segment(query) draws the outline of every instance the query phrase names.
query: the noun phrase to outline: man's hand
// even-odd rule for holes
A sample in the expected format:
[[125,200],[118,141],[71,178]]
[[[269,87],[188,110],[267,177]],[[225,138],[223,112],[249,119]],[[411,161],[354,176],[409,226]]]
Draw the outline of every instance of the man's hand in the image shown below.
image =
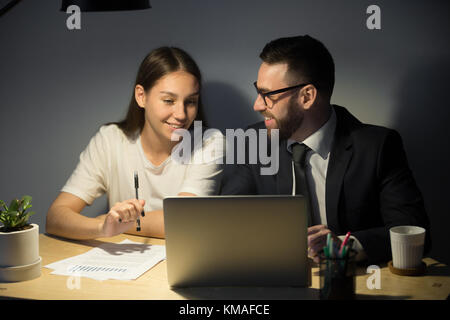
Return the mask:
[[324,225],[316,225],[308,228],[308,256],[314,260],[317,264],[319,261],[319,257],[318,255],[320,251],[322,251],[324,246],[326,246],[327,236],[329,233],[336,244],[340,246],[341,240],[330,230]]
[[145,200],[130,199],[125,201],[116,203],[110,210],[106,215],[104,220],[99,226],[101,237],[111,237],[122,233],[130,229],[143,210],[145,204]]

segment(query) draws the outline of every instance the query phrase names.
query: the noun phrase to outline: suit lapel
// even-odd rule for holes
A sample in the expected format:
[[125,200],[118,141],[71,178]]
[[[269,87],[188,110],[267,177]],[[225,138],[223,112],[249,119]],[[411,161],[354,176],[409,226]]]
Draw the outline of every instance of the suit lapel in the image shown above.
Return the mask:
[[352,123],[347,123],[346,116],[347,111],[343,112],[340,108],[335,108],[337,119],[337,125],[334,140],[327,171],[326,184],[326,205],[327,225],[336,233],[343,233],[348,230],[341,230],[341,226],[339,222],[339,201],[341,193],[342,185],[345,173],[351,159],[353,153],[352,142],[349,132],[349,127]]

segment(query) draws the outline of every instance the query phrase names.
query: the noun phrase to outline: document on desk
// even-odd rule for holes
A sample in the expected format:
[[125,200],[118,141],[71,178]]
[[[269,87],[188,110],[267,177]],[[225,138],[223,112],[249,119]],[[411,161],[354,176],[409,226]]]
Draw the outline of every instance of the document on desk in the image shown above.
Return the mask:
[[158,263],[166,258],[165,246],[145,244],[134,242],[127,239],[119,243],[105,243],[83,254],[62,260],[43,266],[54,270],[51,274],[71,276],[76,276],[92,278],[98,280],[116,279],[119,280],[134,280]]

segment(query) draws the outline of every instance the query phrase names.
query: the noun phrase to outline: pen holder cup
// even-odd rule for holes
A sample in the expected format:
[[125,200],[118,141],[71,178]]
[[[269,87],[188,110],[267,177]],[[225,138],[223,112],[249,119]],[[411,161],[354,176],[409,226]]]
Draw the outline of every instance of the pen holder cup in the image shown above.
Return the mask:
[[357,253],[351,250],[346,257],[340,258],[328,258],[321,254],[319,263],[320,285],[320,300],[351,300],[355,298],[355,283],[356,267],[357,267],[355,258]]

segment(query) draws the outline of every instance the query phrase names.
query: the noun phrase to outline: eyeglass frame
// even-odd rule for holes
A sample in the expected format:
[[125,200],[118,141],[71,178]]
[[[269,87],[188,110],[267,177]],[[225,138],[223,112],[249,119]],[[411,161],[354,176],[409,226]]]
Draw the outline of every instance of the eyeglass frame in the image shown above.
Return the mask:
[[266,97],[272,95],[289,91],[294,89],[303,87],[307,85],[312,84],[310,83],[300,84],[293,86],[288,87],[275,90],[264,93],[259,90],[257,86],[257,81],[256,81],[253,83],[254,85],[258,95],[262,95],[260,96],[262,97],[266,107],[268,107],[266,100]]

